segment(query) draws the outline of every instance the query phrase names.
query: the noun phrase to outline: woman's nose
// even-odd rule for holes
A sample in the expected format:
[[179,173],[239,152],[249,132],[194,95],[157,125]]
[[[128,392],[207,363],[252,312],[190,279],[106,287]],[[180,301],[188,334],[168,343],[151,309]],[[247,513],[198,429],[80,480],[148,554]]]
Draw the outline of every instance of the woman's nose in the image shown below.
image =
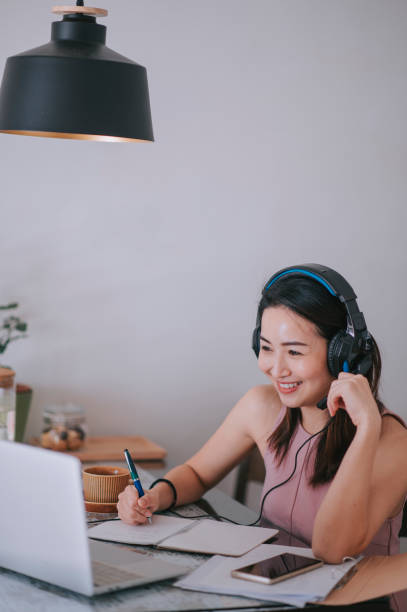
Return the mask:
[[283,355],[276,354],[273,359],[270,365],[270,372],[274,378],[280,378],[284,376],[287,376],[290,372],[285,359]]
[[260,369],[265,373],[271,375],[275,378],[279,378],[290,374],[290,370],[283,355],[279,355],[275,353],[272,355],[265,356],[259,363]]

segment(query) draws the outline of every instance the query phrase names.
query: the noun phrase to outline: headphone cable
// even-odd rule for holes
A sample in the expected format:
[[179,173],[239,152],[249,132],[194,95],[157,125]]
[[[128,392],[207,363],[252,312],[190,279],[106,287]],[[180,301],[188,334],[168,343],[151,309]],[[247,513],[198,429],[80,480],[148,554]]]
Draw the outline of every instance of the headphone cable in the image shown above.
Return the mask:
[[[294,460],[294,467],[290,475],[285,480],[269,489],[263,496],[261,501],[259,514],[256,520],[248,524],[240,523],[229,518],[214,512],[213,517],[217,520],[226,521],[233,524],[243,526],[255,526],[261,519],[265,501],[269,494],[273,491],[287,483],[294,475],[297,467],[297,461],[298,455],[304,446],[314,438],[328,429],[334,417],[331,417],[326,426],[317,432],[308,437],[299,447],[296,452]],[[192,516],[186,516],[174,510],[171,510],[166,512],[168,512],[180,518],[197,519],[209,518],[211,515],[207,514],[203,514]],[[121,519],[117,518],[104,519],[91,521],[92,524],[95,523],[112,521]],[[161,512],[157,513],[161,515]]]
[[[294,460],[294,467],[290,475],[285,480],[269,489],[263,496],[261,501],[259,514],[256,520],[248,524],[242,524],[222,515],[215,513],[213,518],[226,521],[237,525],[246,526],[255,526],[261,519],[265,501],[269,494],[273,491],[287,483],[294,475],[297,467],[297,461],[298,455],[302,448],[312,439],[327,430],[333,419],[332,416],[327,424],[327,425],[317,432],[308,437],[299,447],[296,452]],[[189,518],[193,519],[208,518],[207,514],[198,515],[191,517],[183,515],[171,509],[171,513],[182,518]]]

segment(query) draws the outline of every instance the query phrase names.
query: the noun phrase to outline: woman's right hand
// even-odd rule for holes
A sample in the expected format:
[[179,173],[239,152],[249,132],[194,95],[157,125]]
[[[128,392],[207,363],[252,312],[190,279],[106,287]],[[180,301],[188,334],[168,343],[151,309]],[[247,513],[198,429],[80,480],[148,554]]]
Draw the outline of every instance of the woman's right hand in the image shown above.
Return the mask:
[[140,498],[136,488],[129,484],[118,496],[118,502],[117,506],[119,518],[128,525],[137,525],[146,524],[153,513],[159,509],[159,501],[158,492],[153,489],[149,490]]

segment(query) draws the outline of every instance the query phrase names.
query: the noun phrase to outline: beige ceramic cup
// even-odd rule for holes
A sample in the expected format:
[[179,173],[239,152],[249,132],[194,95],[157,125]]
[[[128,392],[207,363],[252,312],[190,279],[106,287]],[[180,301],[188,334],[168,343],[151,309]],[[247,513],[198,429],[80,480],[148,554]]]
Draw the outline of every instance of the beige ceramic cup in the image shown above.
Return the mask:
[[129,482],[130,475],[128,470],[124,468],[111,466],[96,466],[83,469],[83,477],[84,497],[86,501],[100,503],[116,503],[118,500],[118,495],[122,492]]

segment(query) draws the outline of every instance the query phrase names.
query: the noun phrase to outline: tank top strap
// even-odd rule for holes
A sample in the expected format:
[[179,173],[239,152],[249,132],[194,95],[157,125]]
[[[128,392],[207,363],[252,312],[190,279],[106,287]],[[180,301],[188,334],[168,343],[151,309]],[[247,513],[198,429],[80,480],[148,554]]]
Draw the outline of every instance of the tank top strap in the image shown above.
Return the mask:
[[282,405],[277,417],[277,418],[272,429],[270,433],[270,435],[276,430],[284,418],[286,414],[287,409],[286,406]]
[[397,414],[393,412],[386,409],[384,409],[381,416],[390,416],[394,418],[402,425],[407,429],[407,425],[405,421]]

